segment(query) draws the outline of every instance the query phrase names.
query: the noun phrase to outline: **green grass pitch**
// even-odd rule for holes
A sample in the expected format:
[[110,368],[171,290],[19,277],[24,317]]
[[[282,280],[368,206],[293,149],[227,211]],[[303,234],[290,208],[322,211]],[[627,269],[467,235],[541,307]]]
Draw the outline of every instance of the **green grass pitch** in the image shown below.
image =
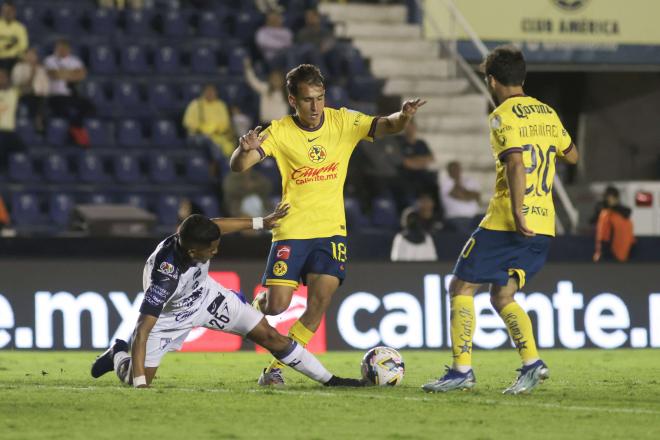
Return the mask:
[[[292,371],[287,371],[288,386],[284,389],[261,389],[255,384],[258,373],[268,360],[267,356],[253,353],[175,353],[166,355],[152,389],[136,390],[120,385],[112,372],[95,381],[88,374],[95,352],[32,352],[0,351],[0,439],[337,439],[617,439],[660,439],[660,350],[628,350],[610,351],[590,350],[546,350],[543,355],[551,370],[551,378],[530,395],[505,397],[501,392],[514,378],[518,359],[514,350],[475,352],[475,368],[478,384],[474,391],[445,394],[424,394],[419,388],[422,383],[438,375],[449,360],[449,352],[402,351],[407,369],[403,385],[395,388],[327,389]],[[361,352],[335,352],[319,356],[328,368],[339,375],[358,376]]]

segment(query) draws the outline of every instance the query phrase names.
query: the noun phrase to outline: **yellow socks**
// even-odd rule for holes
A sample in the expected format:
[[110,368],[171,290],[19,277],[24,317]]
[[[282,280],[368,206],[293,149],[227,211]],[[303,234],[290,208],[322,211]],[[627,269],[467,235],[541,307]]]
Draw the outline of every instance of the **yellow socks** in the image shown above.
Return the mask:
[[451,337],[453,356],[453,368],[461,372],[467,372],[471,368],[472,346],[472,341],[476,323],[474,309],[474,301],[473,297],[464,295],[458,295],[451,298]]
[[[314,332],[305,327],[298,319],[292,326],[289,331],[289,336],[303,347],[307,345],[314,335]],[[275,358],[268,367],[267,372],[275,368],[279,368],[280,369],[284,367],[282,363]]]
[[528,365],[539,359],[532,327],[531,321],[529,317],[519,304],[514,301],[506,306],[500,311],[500,315],[507,327],[509,334],[513,341],[520,355],[524,365]]

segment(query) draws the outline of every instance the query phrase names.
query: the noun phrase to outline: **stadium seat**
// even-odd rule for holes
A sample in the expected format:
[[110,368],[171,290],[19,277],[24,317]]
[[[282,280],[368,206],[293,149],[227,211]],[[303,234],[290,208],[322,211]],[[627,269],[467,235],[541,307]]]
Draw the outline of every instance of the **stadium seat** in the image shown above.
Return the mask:
[[41,212],[40,203],[39,199],[35,194],[22,192],[13,193],[11,199],[11,216],[13,223],[19,226],[29,226],[41,224],[44,222],[44,217]]
[[8,175],[10,180],[20,182],[31,182],[37,180],[38,177],[34,169],[34,165],[32,159],[27,154],[20,152],[9,154],[8,167]]
[[91,101],[95,108],[97,116],[108,117],[113,115],[114,109],[113,100],[109,98],[104,86],[103,83],[91,80],[88,80],[83,83],[83,91],[85,96]]
[[161,154],[156,154],[158,155],[149,156],[147,164],[148,166],[148,172],[150,180],[155,183],[174,183],[177,179],[176,170],[173,162],[167,155]]
[[110,194],[104,193],[91,193],[85,197],[85,203],[96,204],[111,204],[114,202],[113,198]]
[[171,46],[162,46],[157,49],[155,55],[155,69],[157,74],[177,74],[181,72],[181,67],[178,50]]
[[145,74],[151,72],[147,60],[147,53],[146,48],[140,45],[132,44],[121,48],[120,55],[122,69],[124,73],[135,74]]
[[117,62],[115,55],[114,48],[108,45],[99,45],[91,47],[90,51],[90,69],[93,73],[101,75],[111,75],[117,73],[118,69]]
[[245,43],[251,42],[254,38],[255,33],[262,21],[262,16],[258,11],[252,10],[244,10],[236,14],[233,29],[233,37],[241,40]]
[[200,74],[212,74],[218,72],[218,66],[216,54],[209,47],[198,47],[193,53],[191,59],[191,68],[193,73]]
[[46,132],[46,140],[48,144],[57,147],[65,145],[68,141],[68,134],[69,124],[66,120],[58,118],[53,118],[48,121]]
[[373,199],[372,206],[371,223],[376,227],[387,229],[397,229],[399,226],[399,220],[395,203],[391,198],[380,197]]
[[141,97],[140,92],[136,83],[120,81],[122,82],[116,82],[114,86],[114,100],[117,106],[120,115],[129,117],[142,116],[148,114],[149,110],[146,105],[146,103]]
[[185,172],[187,181],[191,183],[206,184],[211,181],[210,168],[209,162],[203,156],[193,156],[186,159],[185,164],[186,169]]
[[113,126],[111,122],[102,121],[97,119],[86,119],[84,122],[84,126],[88,133],[90,140],[90,146],[100,148],[111,147],[115,145],[113,129]]
[[179,112],[181,109],[181,104],[178,99],[174,90],[169,84],[161,83],[157,83],[155,84],[150,84],[148,90],[148,95],[149,105],[152,110],[157,113],[160,112]]
[[281,192],[281,176],[275,160],[270,157],[266,158],[255,166],[255,170],[259,172],[265,176],[271,183],[273,191],[277,193]]
[[121,183],[137,183],[143,181],[143,176],[141,175],[140,164],[136,156],[129,154],[121,154],[116,156],[113,158],[114,166],[114,175],[116,180]]
[[71,195],[64,193],[54,193],[49,197],[48,208],[49,218],[51,222],[60,227],[65,227],[69,225],[72,211],[75,205],[75,201]]
[[78,157],[78,173],[81,181],[87,183],[108,183],[112,181],[111,176],[106,172],[102,158],[98,155],[90,152],[86,152]]
[[91,32],[95,35],[111,35],[118,31],[116,22],[117,16],[114,10],[102,8],[99,8],[92,11],[89,16],[90,28]]
[[148,36],[153,33],[152,22],[152,14],[146,9],[133,9],[127,11],[125,17],[125,30],[127,34],[135,36]]
[[75,35],[79,35],[81,31],[81,24],[80,20],[79,9],[63,5],[52,11],[52,18],[54,31],[60,34]]
[[173,195],[163,195],[158,198],[156,206],[156,215],[157,215],[159,224],[164,225],[176,225],[178,218],[178,213],[180,202],[180,198]]
[[202,91],[203,86],[198,83],[190,83],[184,85],[182,92],[182,99],[185,105],[188,105],[192,100],[197,99],[200,95]]
[[42,14],[42,8],[35,5],[21,5],[21,7],[17,8],[17,20],[26,27],[31,38],[33,39],[44,34],[45,30],[44,22]]
[[369,76],[363,76],[359,77],[351,77],[348,90],[351,99],[358,101],[371,102],[376,102],[381,94],[381,82],[374,78]]
[[216,196],[210,195],[201,195],[193,198],[192,202],[198,206],[202,211],[205,216],[212,218],[219,217],[222,215],[220,210],[218,201]]
[[53,153],[44,158],[43,169],[44,177],[49,181],[55,183],[69,183],[75,181],[76,177],[72,172],[67,158],[61,154]]
[[144,147],[148,144],[142,132],[142,128],[137,120],[131,119],[126,119],[119,122],[118,135],[118,142],[122,147],[131,148],[139,148]]
[[232,105],[236,104],[242,107],[245,105],[245,101],[250,95],[250,90],[248,86],[241,81],[223,81],[220,88],[219,93],[220,97],[229,105]]
[[29,119],[25,118],[17,119],[17,123],[16,130],[21,140],[25,145],[28,148],[36,146],[39,146],[43,144],[43,140],[42,136],[37,133],[33,125]]
[[369,73],[366,64],[359,51],[353,47],[349,47],[344,53],[344,57],[346,73],[349,77],[352,77],[366,75]]
[[224,22],[225,16],[212,11],[205,11],[199,16],[197,29],[198,31],[198,35],[202,37],[213,38],[220,38],[225,36]]
[[243,46],[237,46],[230,49],[228,55],[228,70],[230,74],[235,75],[244,75],[244,59],[249,55],[247,51]]
[[120,203],[124,203],[133,206],[147,210],[148,208],[147,198],[144,195],[131,193],[122,195],[120,199]]
[[172,121],[165,119],[158,120],[154,120],[152,124],[151,140],[153,145],[157,147],[166,149],[179,148],[183,146],[183,142],[178,136],[176,126]]
[[329,86],[326,92],[326,98],[329,106],[336,107],[334,108],[347,107],[349,104],[349,98],[345,88],[340,86]]
[[163,26],[163,35],[170,37],[175,37],[180,38],[188,35],[188,30],[187,15],[180,10],[169,10],[162,16]]
[[361,208],[358,200],[354,198],[350,197],[346,197],[344,201],[344,205],[346,216],[346,220],[349,228],[359,228],[364,227],[369,225],[369,221],[368,217],[364,215]]

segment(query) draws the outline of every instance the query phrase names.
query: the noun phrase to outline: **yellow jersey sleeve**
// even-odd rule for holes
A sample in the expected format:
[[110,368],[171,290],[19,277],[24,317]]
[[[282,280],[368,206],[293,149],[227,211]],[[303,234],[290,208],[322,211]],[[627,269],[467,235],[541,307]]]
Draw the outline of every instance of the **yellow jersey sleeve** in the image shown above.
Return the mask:
[[523,144],[516,126],[507,114],[495,112],[489,117],[489,123],[491,131],[492,147],[495,155],[501,163],[508,154],[516,152],[523,153]]
[[276,153],[278,143],[276,134],[278,121],[273,121],[269,127],[261,133],[261,136],[267,136],[266,138],[258,150],[260,154],[262,159],[268,156],[274,157]]
[[352,110],[342,107],[340,113],[344,122],[344,126],[349,132],[355,144],[356,144],[362,140],[366,140],[370,142],[374,142],[374,135],[378,118],[364,114],[358,111]]
[[558,123],[561,128],[561,132],[558,138],[557,153],[557,157],[562,157],[570,151],[574,146],[571,137],[567,131],[563,126],[560,120]]

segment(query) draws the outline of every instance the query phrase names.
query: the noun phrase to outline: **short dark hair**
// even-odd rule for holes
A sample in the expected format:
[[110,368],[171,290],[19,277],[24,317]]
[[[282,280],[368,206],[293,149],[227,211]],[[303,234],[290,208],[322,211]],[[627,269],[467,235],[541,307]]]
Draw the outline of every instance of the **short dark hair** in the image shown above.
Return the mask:
[[178,232],[181,245],[186,249],[200,248],[207,247],[214,241],[219,239],[221,235],[220,229],[211,219],[199,214],[193,214],[184,219],[179,228]]
[[310,64],[301,64],[287,73],[286,78],[286,82],[288,93],[293,96],[296,96],[298,91],[298,85],[301,83],[306,83],[312,85],[325,87],[325,81],[321,72],[317,66]]
[[611,196],[618,198],[620,197],[620,193],[618,189],[615,187],[611,185],[609,186],[607,186],[604,192],[604,197]]
[[522,52],[516,47],[509,45],[497,46],[486,58],[481,66],[482,71],[487,75],[491,75],[501,84],[507,86],[517,86],[523,84],[526,76],[526,63]]

